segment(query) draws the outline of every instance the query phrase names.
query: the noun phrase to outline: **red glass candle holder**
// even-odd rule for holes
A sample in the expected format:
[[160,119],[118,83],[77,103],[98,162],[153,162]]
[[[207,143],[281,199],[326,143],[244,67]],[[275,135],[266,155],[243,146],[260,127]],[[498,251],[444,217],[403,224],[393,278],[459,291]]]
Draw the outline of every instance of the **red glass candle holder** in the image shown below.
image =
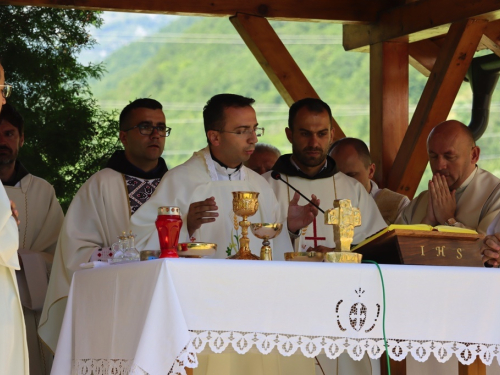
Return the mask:
[[157,228],[159,239],[161,253],[159,258],[178,258],[177,249],[181,227],[182,227],[182,221],[179,208],[171,206],[158,208],[158,215],[155,223]]

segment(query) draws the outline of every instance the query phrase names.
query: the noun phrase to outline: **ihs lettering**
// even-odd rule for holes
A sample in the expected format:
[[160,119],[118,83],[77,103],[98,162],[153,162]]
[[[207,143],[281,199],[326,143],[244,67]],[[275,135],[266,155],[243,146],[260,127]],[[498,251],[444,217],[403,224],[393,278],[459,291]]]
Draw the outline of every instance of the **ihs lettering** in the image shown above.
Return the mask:
[[[436,246],[435,248],[437,257],[445,257],[445,247],[447,246]],[[456,258],[458,259],[462,259],[463,257],[462,251],[464,251],[460,248],[457,248],[456,251]],[[425,250],[423,245],[420,246],[421,250],[421,256],[426,256]]]

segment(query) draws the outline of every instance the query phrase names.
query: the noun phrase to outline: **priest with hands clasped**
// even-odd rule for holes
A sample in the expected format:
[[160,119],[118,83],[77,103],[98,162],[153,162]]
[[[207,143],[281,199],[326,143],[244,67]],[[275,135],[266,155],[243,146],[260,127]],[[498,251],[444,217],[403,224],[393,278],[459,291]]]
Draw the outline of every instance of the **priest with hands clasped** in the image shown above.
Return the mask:
[[430,166],[433,174],[428,191],[424,191],[409,204],[401,214],[397,221],[401,224],[427,224],[432,226],[445,225],[473,229],[481,233],[485,233],[488,227],[500,210],[500,179],[475,165],[479,161],[480,152],[468,127],[456,120],[450,120],[437,125],[430,133],[427,142],[427,148]]
[[[173,169],[163,178],[154,195],[132,218],[132,230],[138,234],[136,244],[138,248],[148,250],[159,249],[159,242],[154,222],[157,216],[157,208],[161,206],[179,206],[184,224],[181,230],[180,241],[205,242],[216,243],[218,247],[215,258],[225,258],[238,252],[237,240],[241,235],[241,230],[238,226],[239,219],[233,214],[232,199],[232,191],[248,191],[259,192],[259,208],[256,214],[248,218],[252,222],[283,222],[292,233],[308,225],[318,213],[317,208],[310,204],[298,206],[299,195],[297,194],[291,199],[286,215],[279,215],[278,202],[269,184],[259,175],[243,165],[253,152],[258,139],[264,132],[258,125],[255,111],[252,107],[254,99],[232,94],[220,94],[211,98],[203,110],[204,123],[208,146],[197,152],[185,163]],[[284,259],[283,253],[292,250],[290,244],[285,235],[281,235],[274,240],[274,244],[282,243],[273,247],[273,259]],[[254,254],[259,254],[262,240],[255,238],[249,231],[250,247]],[[319,204],[319,200],[312,196],[313,203]]]

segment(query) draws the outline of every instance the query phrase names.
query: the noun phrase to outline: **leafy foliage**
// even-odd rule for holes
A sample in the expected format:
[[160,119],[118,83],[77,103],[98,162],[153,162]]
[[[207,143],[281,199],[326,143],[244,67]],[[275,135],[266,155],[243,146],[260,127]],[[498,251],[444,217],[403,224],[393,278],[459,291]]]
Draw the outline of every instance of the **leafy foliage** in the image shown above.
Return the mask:
[[109,113],[102,110],[92,95],[88,82],[90,78],[97,79],[103,75],[102,65],[81,65],[76,58],[81,49],[92,47],[95,43],[86,30],[91,25],[98,27],[103,23],[98,12],[32,7],[1,6],[0,11],[0,51],[7,81],[15,86],[12,97],[8,99],[25,118],[25,144],[21,150],[19,158],[30,172],[46,179],[53,184],[63,208],[67,207],[80,185],[99,169],[116,147],[118,126],[115,113]]

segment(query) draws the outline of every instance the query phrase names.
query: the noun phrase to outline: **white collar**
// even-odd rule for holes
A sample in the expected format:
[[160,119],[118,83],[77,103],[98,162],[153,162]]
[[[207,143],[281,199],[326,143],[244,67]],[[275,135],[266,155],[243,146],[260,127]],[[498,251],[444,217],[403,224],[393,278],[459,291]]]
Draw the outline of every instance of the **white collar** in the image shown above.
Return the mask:
[[375,197],[380,190],[381,190],[376,183],[372,180],[370,180],[371,188],[370,195],[375,198]]
[[209,172],[210,177],[212,181],[242,180],[246,180],[245,166],[241,166],[241,169],[231,168],[227,168],[223,167],[214,161],[211,156],[209,146],[200,151],[204,154],[203,155]]
[[461,194],[468,186],[471,182],[477,172],[478,168],[476,164],[474,171],[469,175],[469,176],[456,191],[456,194]]

